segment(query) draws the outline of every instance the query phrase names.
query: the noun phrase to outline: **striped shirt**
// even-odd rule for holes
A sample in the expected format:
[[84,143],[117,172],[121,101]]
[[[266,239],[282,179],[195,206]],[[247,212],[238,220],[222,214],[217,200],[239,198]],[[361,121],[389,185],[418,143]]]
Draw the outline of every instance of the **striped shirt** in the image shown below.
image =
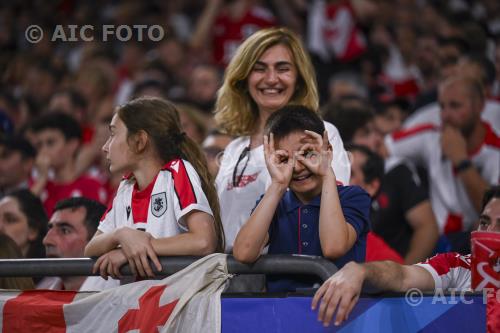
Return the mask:
[[433,277],[435,284],[435,289],[440,289],[444,290],[448,289],[467,290],[471,290],[471,255],[461,255],[458,253],[453,252],[447,253],[440,254],[428,259],[424,262],[416,265],[427,270]]
[[124,177],[111,206],[102,218],[98,228],[102,233],[110,232],[119,227],[126,226],[148,232],[156,238],[173,236],[188,231],[188,227],[184,220],[185,215],[194,210],[202,211],[213,215],[207,199],[202,189],[200,178],[191,164],[187,160],[175,159],[166,164],[151,183],[144,189],[139,191],[136,181],[133,177]]

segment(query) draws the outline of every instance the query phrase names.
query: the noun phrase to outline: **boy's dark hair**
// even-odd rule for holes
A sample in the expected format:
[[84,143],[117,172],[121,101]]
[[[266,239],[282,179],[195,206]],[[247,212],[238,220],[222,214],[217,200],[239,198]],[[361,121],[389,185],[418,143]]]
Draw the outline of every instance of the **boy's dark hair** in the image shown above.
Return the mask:
[[36,157],[36,149],[32,146],[30,142],[21,136],[8,136],[0,140],[0,146],[3,146],[6,150],[11,152],[15,151],[20,153],[23,159],[34,158]]
[[367,107],[355,106],[345,106],[341,104],[337,104],[323,110],[323,116],[325,120],[335,125],[337,128],[341,137],[344,142],[351,142],[356,131],[366,126],[369,122],[374,120],[374,114],[373,110]]
[[66,140],[75,139],[81,140],[82,132],[80,124],[71,116],[67,114],[59,112],[55,112],[40,116],[34,121],[31,127],[34,132],[37,133],[49,129],[59,130],[62,133]]
[[304,106],[298,105],[287,105],[272,114],[267,120],[264,131],[266,135],[273,133],[275,140],[281,139],[294,132],[308,130],[322,135],[325,130],[324,123],[317,113]]
[[491,186],[485,193],[483,197],[481,212],[482,212],[487,204],[494,198],[500,198],[500,185],[494,185],[496,186]]
[[362,145],[350,144],[346,144],[345,147],[346,150],[352,152],[356,151],[361,153],[366,156],[366,161],[362,167],[364,182],[369,183],[377,179],[381,180],[384,175],[384,162],[383,158],[374,152],[373,152],[367,147]]
[[72,209],[72,210],[83,207],[87,210],[85,215],[84,222],[88,232],[88,241],[92,238],[96,231],[101,218],[104,214],[106,210],[106,206],[94,200],[88,198],[82,197],[73,197],[61,200],[55,205],[54,212],[65,209]]

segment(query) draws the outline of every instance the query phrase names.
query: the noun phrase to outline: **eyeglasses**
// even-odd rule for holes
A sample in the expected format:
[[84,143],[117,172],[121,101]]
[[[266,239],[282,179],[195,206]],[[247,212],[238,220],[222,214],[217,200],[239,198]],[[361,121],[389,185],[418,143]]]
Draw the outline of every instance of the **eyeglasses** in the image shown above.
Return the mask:
[[[232,176],[233,187],[237,187],[240,182],[246,168],[248,164],[249,158],[250,146],[246,146],[239,156],[237,162],[233,171],[233,178]],[[243,159],[246,157],[248,156],[248,157],[239,175],[240,176],[237,176],[238,172],[237,172],[239,164],[240,164]]]

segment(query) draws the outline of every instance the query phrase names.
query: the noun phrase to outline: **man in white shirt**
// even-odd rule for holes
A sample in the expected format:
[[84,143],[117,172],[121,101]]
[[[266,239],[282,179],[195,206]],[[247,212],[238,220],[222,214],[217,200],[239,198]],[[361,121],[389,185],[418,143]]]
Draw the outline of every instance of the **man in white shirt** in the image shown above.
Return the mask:
[[498,184],[500,177],[500,138],[489,125],[481,120],[481,115],[484,105],[484,94],[480,83],[465,76],[455,76],[449,78],[440,84],[438,93],[441,110],[440,115],[442,126],[426,124],[395,132],[386,138],[386,146],[391,155],[408,158],[416,164],[426,168],[428,173],[431,204],[436,217],[441,234],[469,231],[477,227],[475,223],[480,212],[482,195],[490,185]]

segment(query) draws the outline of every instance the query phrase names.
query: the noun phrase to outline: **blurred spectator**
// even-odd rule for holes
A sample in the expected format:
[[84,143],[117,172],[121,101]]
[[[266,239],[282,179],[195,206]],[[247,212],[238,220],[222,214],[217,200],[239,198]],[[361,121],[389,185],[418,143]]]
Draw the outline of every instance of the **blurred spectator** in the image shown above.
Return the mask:
[[158,47],[157,59],[166,72],[169,85],[167,95],[170,98],[175,100],[184,96],[185,94],[185,86],[190,74],[188,65],[189,65],[188,49],[184,43],[174,37],[170,36],[170,37],[162,41]]
[[211,0],[206,2],[205,8],[199,18],[194,32],[191,38],[190,45],[196,51],[207,47],[212,49],[212,59],[217,65],[225,66],[229,63],[239,45],[248,37],[258,30],[276,25],[276,20],[273,14],[268,9],[261,5],[259,0],[235,0],[231,1],[219,0]]
[[[437,43],[438,41],[437,55],[436,59],[438,64],[434,74],[437,80],[433,87],[427,84],[426,89],[422,90],[415,100],[414,107],[417,110],[429,104],[437,101],[437,83],[441,80],[443,80],[455,74],[457,70],[457,64],[460,57],[467,52],[469,48],[465,41],[460,37],[452,37],[446,38],[438,35]],[[421,56],[419,60],[422,66],[421,60]]]
[[359,26],[359,19],[371,14],[375,9],[374,4],[369,1],[351,1],[347,0],[335,1],[329,1],[315,0],[312,4],[309,14],[308,20],[309,24],[308,29],[308,47],[311,52],[319,56],[325,63],[335,59],[345,63],[353,60],[360,56],[366,49],[366,40]]
[[23,257],[28,258],[45,258],[45,252],[42,244],[42,240],[46,233],[48,219],[43,208],[42,202],[27,189],[22,189],[8,193],[0,202],[0,232],[4,233],[13,239],[19,248]]
[[22,113],[19,109],[19,101],[9,91],[6,87],[0,87],[0,137],[4,135],[12,134],[17,128],[26,121],[26,115]]
[[367,42],[364,34],[360,26],[360,20],[364,20],[373,15],[376,10],[375,2],[367,1],[363,0],[359,1],[351,1],[347,0],[333,1],[316,0],[312,2],[308,12],[307,42],[307,46],[311,54],[318,78],[318,88],[321,97],[325,97],[328,84],[328,79],[337,68],[342,64],[348,64],[357,61],[367,49]]
[[[386,153],[381,134],[375,123],[375,115],[371,109],[365,106],[354,108],[340,108],[334,112],[327,112],[323,115],[325,119],[336,123],[342,138],[346,142],[354,144],[351,151],[351,184],[363,187],[373,199],[372,204],[372,231],[381,237],[404,258],[405,262],[414,263],[424,259],[431,254],[435,247],[438,234],[436,221],[431,207],[427,190],[422,184],[413,164],[400,158],[390,158],[385,161],[385,166],[382,158]],[[329,117],[333,113],[334,117]]]
[[176,104],[177,109],[179,113],[180,121],[183,130],[187,135],[187,136],[200,145],[205,138],[208,127],[212,125],[207,120],[200,110],[193,106],[188,104]]
[[[83,197],[64,199],[57,203],[49,222],[49,229],[43,241],[46,249],[46,256],[49,258],[78,258],[83,257],[85,247],[96,231],[101,217],[104,213],[107,207],[97,202]],[[110,279],[106,280],[97,276],[66,276],[62,277],[46,277],[37,284],[37,289],[68,290],[91,291],[98,291],[120,285],[118,281]]]
[[439,72],[438,41],[436,35],[429,33],[422,33],[417,36],[415,48],[415,64],[417,68],[417,72],[416,75],[419,88],[421,93],[426,93],[435,90],[437,86]]
[[7,115],[5,112],[0,111],[0,138],[2,138],[8,135],[11,135],[14,131],[14,125],[12,121]]
[[217,175],[222,158],[223,153],[226,146],[233,140],[232,136],[222,133],[214,129],[205,139],[202,144],[202,149],[204,152],[207,159],[208,168],[210,173],[215,180],[216,175]]
[[406,100],[402,99],[396,99],[384,103],[380,103],[380,106],[377,108],[374,120],[375,120],[375,126],[380,132],[384,136],[393,132],[400,129],[405,121],[408,117],[410,113],[410,105]]
[[39,117],[31,126],[36,138],[38,153],[36,159],[36,176],[31,187],[32,191],[41,198],[48,215],[52,213],[55,203],[62,199],[75,196],[82,196],[106,203],[107,199],[107,193],[105,189],[97,180],[84,175],[77,175],[76,170],[76,159],[80,147],[81,133],[80,126],[73,117],[63,113],[52,113]]
[[481,197],[490,184],[497,184],[500,177],[500,139],[488,124],[481,121],[481,112],[484,108],[485,98],[481,84],[470,78],[462,76],[456,76],[448,79],[439,85],[439,96],[441,128],[431,124],[421,125],[395,132],[386,139],[387,148],[391,154],[409,159],[418,165],[426,168],[428,173],[432,208],[436,216],[441,234],[458,233],[451,250],[467,251],[469,246],[468,237],[469,231],[476,228],[478,213],[481,206]]
[[495,75],[495,79],[494,84],[492,88],[492,94],[494,98],[500,101],[500,38],[499,36],[496,40],[494,52]]
[[422,185],[416,173],[411,164],[393,159],[389,160],[384,169],[384,160],[365,146],[351,145],[346,147],[351,153],[352,161],[351,184],[360,186],[368,192],[373,199],[371,214],[373,232],[383,239],[404,258],[404,263],[411,264],[419,262],[431,255],[436,245],[438,237],[438,230],[436,221],[432,211],[426,190]]
[[167,96],[168,89],[166,85],[162,81],[153,79],[150,79],[138,82],[137,82],[134,87],[132,92],[131,99],[135,99],[141,97],[148,96],[153,97],[164,98],[164,100]]
[[47,105],[52,95],[56,89],[61,76],[61,74],[46,60],[42,60],[27,69],[27,74],[23,83],[23,93],[33,99],[37,108],[42,109]]
[[49,111],[57,111],[66,113],[70,115],[76,119],[80,124],[84,124],[87,120],[87,110],[88,104],[86,99],[78,90],[74,89],[65,89],[57,91],[53,94],[50,100],[48,107]]
[[114,101],[112,95],[115,82],[115,75],[113,65],[106,59],[100,60],[93,60],[81,67],[76,76],[75,87],[84,97],[87,102],[87,116],[84,123],[91,125],[96,124],[107,118],[112,116]]
[[80,175],[86,173],[101,155],[101,148],[105,142],[108,132],[108,123],[105,117],[102,122],[95,121],[88,123],[87,109],[88,105],[85,97],[73,88],[58,91],[53,96],[50,102],[48,112],[60,112],[68,114],[78,121],[82,129],[82,145],[78,152],[77,161],[75,164],[75,174]]
[[[16,259],[23,258],[21,252],[15,242],[8,236],[0,232],[0,259]],[[16,289],[23,290],[34,289],[34,284],[32,278],[26,277],[2,277],[0,280],[0,289]]]
[[36,151],[32,145],[25,139],[19,136],[10,136],[0,141],[0,198],[7,192],[16,189],[25,188],[29,187],[29,180],[36,156]]
[[189,79],[187,89],[187,102],[193,104],[206,114],[213,112],[217,91],[220,87],[222,83],[222,74],[216,66],[204,64],[206,65],[199,65],[194,68]]
[[339,103],[330,105],[322,110],[324,119],[336,125],[339,130],[340,135],[343,141],[349,143],[354,143],[367,146],[373,151],[384,156],[383,149],[383,137],[378,129],[375,125],[375,115],[372,109],[367,104],[360,102],[355,106],[351,106],[345,105],[347,101],[342,101]]
[[365,99],[369,98],[367,88],[362,80],[361,76],[354,72],[340,72],[330,77],[329,88],[329,101],[334,102],[339,101],[343,99],[353,97],[361,99]]
[[[477,81],[481,84],[486,98],[483,109],[481,113],[481,119],[491,125],[496,134],[500,136],[500,102],[491,98],[491,94],[495,77],[495,69],[494,65],[489,59],[484,56],[478,55],[472,55],[468,54],[461,57],[457,62],[456,71],[465,76]],[[440,106],[438,102],[429,104],[423,108],[416,110],[414,114],[405,121],[403,127],[408,128],[423,124],[441,125]]]

